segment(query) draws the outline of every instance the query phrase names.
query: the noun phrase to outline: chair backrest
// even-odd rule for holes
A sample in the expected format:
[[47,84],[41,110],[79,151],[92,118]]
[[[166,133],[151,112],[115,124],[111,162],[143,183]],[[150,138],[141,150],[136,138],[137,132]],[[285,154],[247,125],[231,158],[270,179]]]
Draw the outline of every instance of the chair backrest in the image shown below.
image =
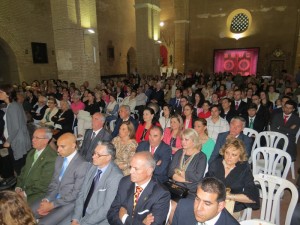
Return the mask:
[[285,225],[290,225],[292,216],[298,200],[298,191],[295,185],[289,181],[285,179],[275,176],[263,174],[255,174],[254,179],[255,183],[259,184],[261,188],[261,196],[262,200],[261,205],[261,212],[260,219],[273,223],[277,222],[278,225],[280,221],[275,221],[276,217],[276,213],[278,213],[278,208],[281,201],[281,197],[286,188],[291,191],[291,200],[289,204],[286,216]]
[[[258,174],[263,170],[263,173],[271,175],[278,176],[285,179],[286,178],[288,173],[291,166],[291,156],[286,152],[280,149],[273,148],[269,147],[261,147],[254,149],[251,154],[252,161],[253,165],[253,175]],[[284,159],[286,160],[286,164],[285,166],[283,165]],[[259,164],[258,166],[259,162],[264,162]]]
[[297,144],[300,134],[300,127],[296,135],[296,144]]
[[117,97],[117,103],[121,103],[123,100],[123,98],[119,97]]
[[[287,149],[288,144],[288,140],[287,136],[281,133],[272,131],[265,131],[258,133],[258,134],[255,138],[255,139],[254,143],[252,147],[252,151],[257,148],[260,147],[264,147],[260,145],[262,140],[265,141],[265,147],[270,147],[282,149],[284,151],[288,150]],[[280,142],[281,144],[283,140],[283,147],[278,146]]]
[[243,134],[248,136],[249,137],[255,137],[259,134],[258,133],[256,130],[249,128],[244,128],[243,130]]

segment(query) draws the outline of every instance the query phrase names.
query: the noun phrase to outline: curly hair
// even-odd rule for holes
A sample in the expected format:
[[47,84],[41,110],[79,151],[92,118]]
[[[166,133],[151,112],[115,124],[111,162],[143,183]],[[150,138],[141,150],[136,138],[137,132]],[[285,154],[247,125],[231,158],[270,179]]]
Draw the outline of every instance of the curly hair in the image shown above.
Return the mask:
[[31,210],[24,200],[23,199],[23,198],[16,193],[12,191],[1,191],[0,194],[0,224],[3,225],[35,225],[37,224]]
[[233,138],[228,138],[225,143],[220,150],[220,155],[224,156],[226,149],[228,149],[230,147],[234,147],[235,149],[240,151],[240,161],[247,161],[247,154],[246,150],[245,145],[242,140],[241,140],[237,138],[231,137]]

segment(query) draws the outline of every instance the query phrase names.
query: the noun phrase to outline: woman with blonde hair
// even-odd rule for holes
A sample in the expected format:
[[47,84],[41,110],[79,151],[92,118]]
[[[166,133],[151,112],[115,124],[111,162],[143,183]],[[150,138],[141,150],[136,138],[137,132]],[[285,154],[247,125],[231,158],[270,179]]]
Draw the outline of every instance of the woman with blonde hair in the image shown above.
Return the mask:
[[36,225],[37,223],[35,220],[31,210],[27,204],[22,197],[17,194],[16,192],[10,191],[1,191],[0,194],[0,224],[3,225]]
[[122,122],[120,127],[118,136],[113,139],[112,142],[116,149],[116,157],[115,162],[123,172],[124,176],[129,175],[130,171],[130,161],[133,155],[135,154],[137,146],[138,145],[135,139],[135,129],[133,124],[129,121],[126,121]]
[[[248,163],[247,158],[247,153],[243,141],[237,138],[229,138],[225,143],[221,149],[220,153],[223,157],[215,160],[210,164],[208,172],[205,177],[214,177],[220,179],[230,191],[227,194],[226,199],[229,200],[235,201],[235,204],[233,212],[240,212],[242,210],[248,207],[255,209],[259,209],[259,193],[258,189],[255,185],[254,180],[251,169]],[[239,217],[239,213],[236,213],[235,217]]]

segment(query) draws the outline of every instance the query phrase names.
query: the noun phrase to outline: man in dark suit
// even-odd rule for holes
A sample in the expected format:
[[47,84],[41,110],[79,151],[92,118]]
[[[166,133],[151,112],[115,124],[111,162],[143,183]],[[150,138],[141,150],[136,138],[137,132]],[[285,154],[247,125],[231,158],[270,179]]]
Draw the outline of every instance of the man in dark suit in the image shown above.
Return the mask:
[[160,225],[165,225],[167,216],[169,210],[170,200],[170,195],[169,191],[164,189],[152,176],[156,163],[150,152],[138,152],[133,157],[130,163],[131,167],[130,176],[125,177],[120,181],[117,194],[107,215],[108,223],[115,225],[141,225],[145,224]]
[[245,117],[247,114],[247,103],[243,102],[242,99],[242,94],[241,90],[238,89],[234,91],[234,105],[233,103],[232,108],[237,116],[241,116]]
[[149,102],[155,103],[162,107],[164,103],[164,92],[161,88],[161,84],[162,83],[158,82],[156,83],[156,87],[152,92],[149,98]]
[[58,149],[57,149],[59,156],[56,160],[54,174],[46,195],[40,202],[36,202],[32,207],[32,210],[35,216],[39,221],[39,225],[59,225],[71,220],[71,214],[74,209],[76,200],[83,183],[89,164],[76,152],[76,137],[70,133],[66,133],[59,137],[57,143]]
[[182,110],[180,102],[182,95],[182,90],[178,88],[179,89],[176,89],[175,93],[175,97],[170,99],[169,104],[172,106],[173,110],[179,114],[181,114]]
[[171,161],[172,150],[170,146],[168,145],[163,141],[162,142],[163,136],[163,132],[162,128],[157,126],[153,126],[150,131],[149,137],[149,141],[146,141],[140,142],[136,150],[136,152],[144,151],[148,151],[153,155],[154,159],[156,162],[156,166],[155,168],[153,177],[157,179],[158,181],[162,183],[168,180],[168,168]]
[[228,132],[224,132],[219,134],[217,138],[215,146],[210,159],[209,164],[215,160],[216,158],[221,157],[219,153],[219,152],[221,148],[225,143],[227,139],[227,138],[232,137],[241,139],[245,145],[248,157],[252,156],[251,155],[251,151],[253,142],[251,138],[243,134],[243,130],[246,124],[246,122],[244,118],[237,116],[231,120],[230,124],[230,128]]
[[72,221],[71,225],[109,225],[108,221],[106,216],[111,204],[115,197],[117,192],[119,182],[123,176],[122,172],[114,162],[116,151],[115,147],[111,143],[107,142],[103,142],[98,144],[94,152],[93,157],[93,165],[88,172],[83,183],[81,190],[75,204],[75,209],[72,217]]
[[25,166],[22,168],[20,176],[18,176],[17,180],[17,184],[15,190],[18,194],[24,198],[26,198],[29,205],[33,203],[37,200],[42,198],[46,193],[49,184],[52,178],[54,171],[55,161],[57,157],[57,153],[47,144],[52,137],[52,133],[50,129],[46,128],[40,128],[35,131],[33,135],[32,140],[33,149],[28,153]]
[[256,104],[257,106],[257,110],[256,115],[259,117],[264,119],[263,122],[264,127],[267,128],[269,124],[270,120],[270,115],[269,108],[268,110],[265,106],[261,105],[261,100],[259,96],[259,95],[254,94],[256,95],[253,95],[252,98],[252,103]]
[[119,129],[123,121],[128,121],[132,122],[136,130],[138,126],[138,124],[137,120],[136,120],[130,116],[130,107],[127,105],[121,105],[119,109],[119,118],[116,120],[114,129],[111,135],[112,135],[112,138],[116,137],[119,133]]
[[81,155],[86,161],[91,162],[92,160],[92,156],[94,152],[94,150],[97,145],[99,141],[108,142],[112,140],[112,138],[109,132],[103,127],[105,122],[105,116],[98,112],[93,114],[92,119],[92,129],[86,130],[82,145],[79,151]]
[[265,124],[265,118],[258,114],[257,113],[257,105],[254,103],[250,103],[248,106],[248,111],[247,109],[248,115],[245,119],[246,121],[246,127],[249,128],[253,129],[259,133],[265,130],[266,129]]
[[226,119],[229,124],[231,120],[235,115],[235,111],[231,108],[231,104],[232,102],[230,99],[226,97],[227,98],[223,98],[222,101],[221,106],[222,104],[222,110],[220,116],[224,119]]
[[210,177],[204,178],[198,186],[195,200],[186,198],[179,201],[173,218],[172,225],[193,225],[200,224],[223,225],[239,225],[238,221],[227,211],[225,207],[226,193],[226,188],[224,184],[219,180],[215,178]]
[[300,123],[300,118],[292,113],[295,110],[294,105],[295,104],[292,100],[288,100],[283,107],[283,113],[278,113],[273,116],[271,123],[271,130],[274,131],[279,132],[286,135],[288,138],[289,142],[288,144],[287,151],[291,156],[293,163],[296,159],[297,155],[297,150],[295,141],[296,139],[296,135],[299,129]]

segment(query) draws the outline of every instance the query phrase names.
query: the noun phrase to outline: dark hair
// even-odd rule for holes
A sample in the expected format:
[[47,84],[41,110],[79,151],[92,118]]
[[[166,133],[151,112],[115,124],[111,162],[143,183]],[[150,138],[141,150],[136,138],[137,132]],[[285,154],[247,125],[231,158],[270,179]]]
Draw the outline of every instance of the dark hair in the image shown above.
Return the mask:
[[[170,117],[174,114],[173,107],[169,104],[165,103],[162,108],[162,111],[164,107],[167,107],[169,110],[170,114],[169,118]],[[164,113],[162,113],[162,116],[164,116]]]
[[115,159],[116,155],[116,149],[114,145],[112,143],[108,142],[103,142],[99,141],[98,143],[98,147],[100,145],[102,145],[106,147],[107,154],[111,155],[112,161]]
[[13,87],[12,85],[4,85],[0,87],[0,90],[4,91],[7,95],[9,99],[10,102],[15,101],[17,101],[17,95],[16,91]]
[[248,109],[253,109],[257,110],[257,105],[255,103],[251,103],[248,105]]
[[213,108],[217,108],[220,113],[222,109],[220,105],[213,104],[210,108],[210,112]]
[[160,131],[161,137],[163,134],[163,128],[159,126],[155,125],[151,127],[150,130],[150,131],[155,129]]
[[[156,125],[157,121],[157,118],[155,116],[155,112],[152,108],[148,107],[145,107],[143,111],[144,114],[144,111],[148,111],[153,115],[152,124],[152,125]],[[144,124],[145,122],[143,119],[143,117],[141,123]]]
[[201,91],[196,91],[194,96],[194,100],[195,100],[195,96],[197,93],[200,97],[200,100],[197,106],[198,107],[200,108],[200,106],[201,108],[205,100],[205,98]]
[[219,180],[219,179],[212,177],[206,177],[198,184],[198,188],[200,188],[205,192],[212,193],[216,193],[217,195],[217,201],[218,203],[224,201],[225,201],[226,197],[226,188],[222,181]]
[[295,109],[297,105],[293,100],[289,100],[285,102],[285,105],[292,105],[294,109]]

